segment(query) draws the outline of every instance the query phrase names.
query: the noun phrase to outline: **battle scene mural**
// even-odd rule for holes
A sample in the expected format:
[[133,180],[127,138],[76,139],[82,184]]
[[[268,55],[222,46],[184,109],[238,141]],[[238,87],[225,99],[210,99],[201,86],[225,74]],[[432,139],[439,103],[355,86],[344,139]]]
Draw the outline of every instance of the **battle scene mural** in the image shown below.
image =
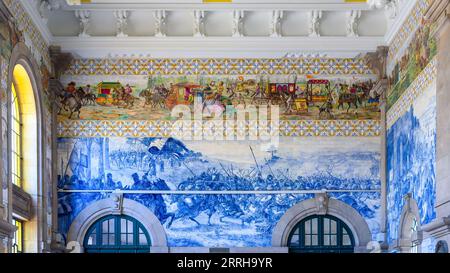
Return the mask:
[[[327,191],[331,197],[342,201],[353,207],[367,222],[375,239],[379,231],[378,217],[380,212],[379,138],[361,137],[350,142],[344,138],[304,138],[282,137],[279,147],[268,147],[256,141],[183,141],[173,138],[129,138],[111,137],[107,138],[58,138],[58,178],[59,226],[61,234],[66,235],[72,221],[86,206],[109,196],[113,190],[121,190],[126,198],[133,199],[150,209],[162,223],[168,236],[169,246],[243,247],[270,246],[273,228],[285,212],[296,203],[314,197],[314,191]],[[180,191],[197,191],[196,195],[188,192],[179,195]],[[280,191],[280,193],[268,193],[264,191]],[[207,191],[221,191],[212,194]]]
[[70,119],[103,120],[172,120],[171,111],[176,105],[186,105],[192,108],[197,103],[201,108],[204,118],[212,117],[214,113],[223,113],[224,116],[235,112],[237,105],[280,105],[280,119],[289,120],[336,120],[340,119],[379,120],[380,113],[378,108],[379,98],[378,94],[371,92],[374,84],[374,78],[370,74],[363,77],[332,77],[285,75],[235,75],[231,76],[217,75],[175,76],[153,75],[148,76],[138,75],[103,76],[99,75],[81,76],[66,75],[61,78],[66,87],[59,92],[59,120]]
[[436,185],[436,108],[436,84],[431,84],[414,102],[410,107],[408,111],[401,116],[388,130],[387,135],[387,185],[388,237],[390,242],[398,238],[399,223],[406,196],[408,194],[417,201],[420,213],[420,224],[426,224],[431,222],[436,216],[435,207]]

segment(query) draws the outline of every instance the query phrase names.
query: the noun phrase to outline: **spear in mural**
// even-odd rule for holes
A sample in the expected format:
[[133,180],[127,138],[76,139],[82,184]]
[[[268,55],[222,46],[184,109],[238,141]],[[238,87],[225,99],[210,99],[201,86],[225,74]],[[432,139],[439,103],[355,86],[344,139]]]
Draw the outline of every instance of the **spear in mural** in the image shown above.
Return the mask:
[[228,177],[232,177],[231,176],[224,167],[220,161],[219,163],[220,165],[223,170],[227,175]]
[[249,147],[250,149],[254,160],[257,168],[258,170],[258,172],[261,176],[261,171],[255,156],[252,148],[250,144]]

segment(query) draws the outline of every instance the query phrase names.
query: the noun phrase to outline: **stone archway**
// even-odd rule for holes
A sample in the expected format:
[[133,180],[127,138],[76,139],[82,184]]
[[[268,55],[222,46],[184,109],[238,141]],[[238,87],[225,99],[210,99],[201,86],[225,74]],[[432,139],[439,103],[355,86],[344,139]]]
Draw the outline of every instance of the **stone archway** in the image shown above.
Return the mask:
[[354,236],[355,242],[355,252],[367,252],[368,243],[372,241],[372,236],[368,225],[364,219],[355,209],[341,201],[327,197],[326,193],[316,194],[315,198],[309,199],[296,204],[285,213],[274,228],[272,236],[272,247],[287,247],[288,243],[288,238],[291,231],[298,222],[307,217],[313,215],[323,215],[328,214],[336,217],[343,221],[351,230]]
[[[14,201],[9,203],[13,206],[8,209],[13,212],[14,205],[11,204],[15,202],[17,207],[23,208],[20,212],[24,220],[23,241],[24,247],[23,251],[28,252],[40,252],[48,250],[47,201],[47,185],[44,180],[44,170],[46,154],[45,143],[46,136],[45,129],[45,122],[43,104],[43,91],[42,80],[39,66],[28,47],[22,42],[18,42],[12,50],[9,64],[8,75],[8,101],[10,101],[13,90],[13,86],[19,100],[20,108],[20,115],[22,123],[22,129],[20,143],[24,151],[21,163],[23,183],[21,187],[14,187],[10,184],[8,191],[9,198]],[[8,123],[8,154],[11,154],[11,123]],[[8,121],[11,116],[12,106],[8,104]],[[9,169],[12,163],[12,159],[9,155],[8,162]],[[8,174],[8,181],[12,181],[11,174],[11,170]]]
[[108,215],[121,214],[129,216],[134,218],[141,223],[142,223],[148,232],[151,238],[151,249],[154,249],[158,252],[167,252],[167,241],[165,231],[159,220],[148,208],[141,204],[130,199],[124,198],[120,195],[113,195],[112,197],[98,201],[90,205],[80,212],[71,225],[67,237],[67,243],[74,242],[78,243],[81,251],[83,251],[82,246],[85,235],[90,226],[99,219]]

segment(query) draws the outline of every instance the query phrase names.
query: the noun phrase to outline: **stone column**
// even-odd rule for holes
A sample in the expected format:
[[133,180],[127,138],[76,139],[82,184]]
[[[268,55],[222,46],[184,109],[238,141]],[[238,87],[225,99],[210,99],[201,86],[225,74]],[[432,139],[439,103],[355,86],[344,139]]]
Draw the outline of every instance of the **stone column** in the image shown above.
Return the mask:
[[374,90],[380,97],[380,125],[381,129],[380,136],[380,173],[381,195],[381,205],[380,228],[380,236],[379,240],[382,241],[381,246],[381,251],[387,251],[389,247],[388,243],[387,232],[387,167],[387,124],[386,119],[387,115],[386,98],[387,85],[387,81],[388,80],[384,79],[379,81]]
[[386,116],[387,112],[386,101],[386,95],[388,83],[386,72],[386,64],[388,52],[388,47],[381,46],[378,47],[376,52],[367,53],[364,57],[364,59],[367,65],[378,77],[378,81],[371,91],[371,94],[378,94],[380,101],[380,124],[381,128],[380,137],[380,168],[381,202],[380,230],[380,236],[378,239],[381,243],[381,251],[388,251],[387,234],[387,175],[386,171],[387,153],[387,129]]
[[[64,242],[62,242],[62,237],[58,232],[58,197],[57,186],[58,182],[57,177],[57,169],[58,165],[57,156],[57,114],[59,110],[57,104],[53,104],[51,115],[52,122],[51,131],[52,147],[51,145],[52,153],[51,157],[52,165],[52,178],[53,180],[51,185],[52,197],[51,203],[52,209],[52,220],[51,218],[52,231],[50,248],[51,252],[64,252],[65,250]],[[61,52],[61,48],[57,46],[52,46],[49,48],[52,64],[52,72],[53,76],[50,80],[49,85],[49,89],[50,99],[53,101],[57,100],[64,87],[59,79],[62,74],[69,66],[73,58],[72,54]]]
[[440,1],[433,1],[425,15],[427,20],[436,25],[436,30],[434,34],[438,44],[437,65],[436,113],[437,119],[436,152],[436,200],[435,205],[437,216],[435,220],[429,224],[422,227],[423,230],[427,232],[437,240],[445,240],[450,245],[450,118],[450,109],[448,106],[450,103],[450,42],[450,0],[442,0]]

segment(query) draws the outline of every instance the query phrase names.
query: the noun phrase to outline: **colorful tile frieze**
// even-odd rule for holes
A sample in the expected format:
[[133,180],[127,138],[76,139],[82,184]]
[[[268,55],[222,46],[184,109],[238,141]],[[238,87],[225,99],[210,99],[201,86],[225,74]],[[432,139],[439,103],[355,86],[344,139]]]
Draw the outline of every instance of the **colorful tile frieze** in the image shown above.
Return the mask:
[[434,82],[435,82],[437,74],[437,58],[435,57],[427,66],[422,72],[389,110],[387,113],[387,127],[389,128],[405,113],[409,110],[416,98],[426,91],[428,86]]
[[14,0],[5,0],[3,1],[15,18],[15,22],[18,26],[31,41],[27,44],[33,48],[30,48],[35,56],[37,63],[41,63],[41,60],[49,70],[52,67],[48,50],[48,45],[43,37],[41,33],[33,22],[31,18],[25,10],[20,1]]
[[414,33],[422,21],[423,15],[425,14],[426,10],[433,0],[419,0],[416,4],[412,10],[410,14],[400,29],[395,36],[391,44],[389,45],[388,62],[387,66],[390,67],[396,62],[396,58],[399,52],[407,46],[406,44],[409,40],[410,36]]
[[[247,121],[243,124],[235,123],[234,125],[224,124],[221,130],[221,134],[227,134],[231,131],[236,136],[249,136],[249,132],[255,132],[255,134],[261,134],[265,132],[272,135],[274,131],[280,136],[309,137],[332,137],[336,136],[349,137],[375,137],[380,135],[381,129],[381,124],[379,120],[282,120],[274,126],[273,123],[258,126],[255,121]],[[186,134],[186,130],[178,128],[174,121],[150,120],[116,120],[112,121],[108,120],[63,120],[58,123],[58,137],[169,137],[171,136],[180,137],[180,134]],[[207,134],[217,134],[214,128],[210,129],[211,124],[207,122],[203,122],[198,126],[184,127],[189,129],[191,138],[196,136],[195,130],[201,130],[205,136]]]
[[304,75],[349,75],[374,74],[366,65],[362,59],[312,58],[290,58],[268,59],[198,59],[194,58],[172,59],[128,58],[118,58],[116,59],[78,59],[74,60],[66,72],[65,75],[173,75],[283,75],[289,75],[293,74]]

